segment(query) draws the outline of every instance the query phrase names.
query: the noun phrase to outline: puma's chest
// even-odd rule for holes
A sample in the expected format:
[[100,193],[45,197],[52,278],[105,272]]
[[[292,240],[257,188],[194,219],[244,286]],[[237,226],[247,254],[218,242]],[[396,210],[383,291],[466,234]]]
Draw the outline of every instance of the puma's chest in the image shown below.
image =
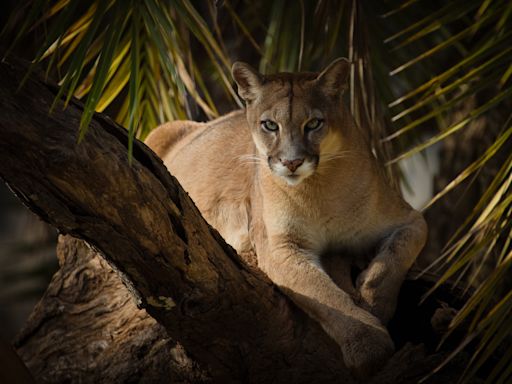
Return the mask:
[[265,213],[267,228],[270,235],[276,234],[282,237],[286,237],[316,252],[321,252],[331,249],[351,247],[366,247],[366,244],[373,244],[379,235],[380,229],[378,224],[372,215],[372,196],[356,195],[342,197],[336,196],[326,196],[316,199],[283,199],[271,205]]

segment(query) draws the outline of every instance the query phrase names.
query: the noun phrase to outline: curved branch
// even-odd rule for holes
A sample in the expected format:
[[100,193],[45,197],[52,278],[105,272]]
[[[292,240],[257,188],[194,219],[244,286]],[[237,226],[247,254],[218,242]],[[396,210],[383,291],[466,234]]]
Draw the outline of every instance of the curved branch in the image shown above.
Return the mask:
[[[64,111],[61,102],[53,113],[47,114],[58,89],[32,75],[18,92],[19,85],[26,72],[26,65],[0,63],[0,176],[29,208],[63,233],[85,240],[114,268],[134,297],[139,308],[144,308],[188,354],[200,367],[198,375],[210,382],[277,383],[352,383],[336,344],[261,273],[245,264],[236,253],[204,220],[191,200],[153,152],[141,142],[134,142],[132,165],[128,163],[126,131],[104,115],[95,114],[83,142],[77,143],[82,105],[74,99]],[[430,318],[439,304],[434,296],[422,309],[416,305],[425,290],[409,283],[398,309],[400,321],[390,324],[391,333],[399,336],[401,344],[416,337],[418,332],[425,331],[424,339],[434,345]],[[405,345],[370,383],[415,383],[439,363],[443,353],[426,356],[422,348]],[[58,274],[38,308],[50,303],[58,308],[33,313],[31,327],[27,327],[19,340],[22,344],[49,317],[60,312],[59,301],[50,300],[61,282],[79,278],[81,270],[75,269],[72,262]],[[464,361],[443,374],[442,382],[452,382],[464,368]],[[172,342],[157,344],[151,351],[167,351],[155,361],[164,362]],[[129,349],[110,361],[123,371],[127,361],[120,363],[130,353]],[[418,328],[413,338],[406,330],[411,322]],[[163,374],[159,368],[148,368],[153,376]],[[160,331],[153,327],[149,333],[157,338]],[[124,318],[131,318],[134,309],[127,309]],[[91,305],[101,305],[101,300],[88,299]],[[135,328],[142,329],[146,323],[139,321]],[[106,300],[113,290],[107,289],[104,296]],[[116,311],[118,298],[115,305],[105,308]],[[117,355],[115,350],[109,349],[110,356]],[[132,338],[126,345],[139,342]],[[141,337],[149,343],[154,339]],[[146,359],[144,367],[152,366]],[[73,275],[69,280],[65,273]]]
[[317,324],[299,310],[259,272],[248,267],[239,257],[204,220],[191,200],[153,152],[140,142],[135,143],[132,165],[128,163],[126,147],[127,137],[125,130],[103,115],[95,115],[84,140],[77,144],[78,128],[83,106],[75,100],[63,111],[61,101],[49,116],[48,111],[56,93],[55,88],[32,76],[21,89],[16,91],[27,69],[22,66],[2,62],[0,70],[0,176],[29,208],[64,233],[83,239],[99,251],[124,278],[141,307],[165,327],[170,336],[179,341],[193,358],[208,368],[208,374],[217,382],[310,382],[313,376],[316,382],[333,382],[347,376],[338,348]]

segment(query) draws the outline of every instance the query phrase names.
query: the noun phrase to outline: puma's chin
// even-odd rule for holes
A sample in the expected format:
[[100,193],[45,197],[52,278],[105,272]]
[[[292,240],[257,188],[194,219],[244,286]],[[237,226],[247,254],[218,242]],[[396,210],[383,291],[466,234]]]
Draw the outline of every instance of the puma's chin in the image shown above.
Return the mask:
[[308,175],[290,174],[292,175],[282,176],[280,177],[286,181],[288,185],[293,186],[300,184]]

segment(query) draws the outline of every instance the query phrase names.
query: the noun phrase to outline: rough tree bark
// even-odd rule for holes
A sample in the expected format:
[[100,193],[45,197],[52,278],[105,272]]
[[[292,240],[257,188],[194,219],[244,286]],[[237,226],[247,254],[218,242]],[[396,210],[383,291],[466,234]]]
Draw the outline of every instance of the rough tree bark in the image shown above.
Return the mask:
[[[40,382],[49,383],[75,382],[82,383],[97,381],[108,383],[162,382],[175,383],[198,383],[206,381],[207,377],[200,367],[187,356],[183,347],[175,342],[166,334],[165,329],[143,310],[137,308],[134,301],[118,275],[87,243],[69,236],[60,236],[57,251],[60,269],[53,278],[46,292],[15,341],[15,346],[27,365]],[[49,340],[59,340],[53,343]]]
[[[39,378],[54,382],[80,377],[76,370],[83,370],[81,382],[110,378],[109,382],[149,381],[168,382],[171,375],[177,382],[310,383],[353,382],[343,365],[339,349],[318,325],[297,308],[260,272],[246,265],[240,258],[204,220],[188,196],[155,155],[143,143],[135,142],[132,165],[128,163],[125,130],[103,115],[95,116],[83,141],[77,145],[78,128],[82,107],[76,100],[64,111],[60,103],[51,115],[47,114],[57,89],[33,76],[17,91],[26,70],[23,66],[0,63],[0,176],[30,209],[64,233],[86,241],[111,267],[92,254],[86,257],[73,239],[61,244],[60,259],[62,267],[17,342],[21,356]],[[414,382],[439,361],[439,355],[426,357],[416,348],[405,348],[374,381],[381,383]],[[72,349],[62,350],[51,344],[62,338],[76,339],[74,356]],[[89,311],[88,322],[79,322],[77,315]],[[112,281],[113,276],[121,279],[129,291]],[[135,300],[138,310],[128,299],[128,291]],[[131,365],[140,365],[140,370],[127,369]],[[95,268],[85,267],[84,263],[96,263]],[[104,273],[111,274],[109,279],[101,278]],[[172,361],[166,365],[165,360],[169,355]],[[74,373],[65,367],[74,367]]]

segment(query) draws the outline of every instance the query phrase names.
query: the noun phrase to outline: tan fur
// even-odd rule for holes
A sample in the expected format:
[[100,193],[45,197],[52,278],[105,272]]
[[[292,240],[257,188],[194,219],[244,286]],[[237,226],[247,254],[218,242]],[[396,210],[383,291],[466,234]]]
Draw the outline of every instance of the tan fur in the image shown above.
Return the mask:
[[[341,95],[345,87],[349,64],[342,59],[336,61],[321,73],[261,75],[246,64],[234,63],[233,75],[247,106],[246,111],[237,111],[205,124],[183,121],[163,125],[152,132],[146,141],[164,161],[169,170],[189,193],[206,219],[242,255],[256,252],[259,267],[301,307],[317,320],[342,349],[345,364],[362,376],[380,367],[393,351],[393,342],[384,326],[394,313],[398,292],[405,276],[425,242],[426,224],[421,215],[415,211],[386,183],[365,141],[342,102]],[[319,129],[307,131],[306,124],[319,117],[324,120]],[[279,132],[270,131],[261,124],[261,120],[270,120],[279,125]],[[358,265],[363,269],[354,284],[350,276],[352,265]],[[303,162],[295,171],[287,166],[292,161]]]

